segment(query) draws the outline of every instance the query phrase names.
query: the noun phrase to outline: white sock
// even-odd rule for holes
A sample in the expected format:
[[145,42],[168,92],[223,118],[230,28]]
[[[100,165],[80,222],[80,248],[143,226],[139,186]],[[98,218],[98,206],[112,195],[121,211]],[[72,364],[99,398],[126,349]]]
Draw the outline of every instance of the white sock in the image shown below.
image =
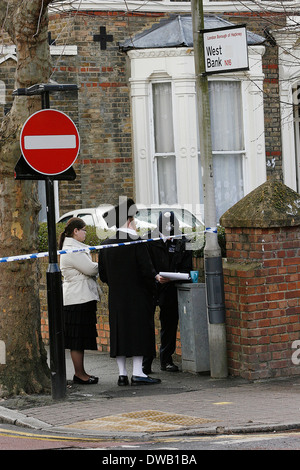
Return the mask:
[[143,357],[144,356],[133,356],[133,375],[143,377],[147,377],[147,375],[143,373],[142,367]]
[[127,376],[126,363],[126,356],[117,356],[116,358],[118,367],[119,369],[119,375],[126,376]]

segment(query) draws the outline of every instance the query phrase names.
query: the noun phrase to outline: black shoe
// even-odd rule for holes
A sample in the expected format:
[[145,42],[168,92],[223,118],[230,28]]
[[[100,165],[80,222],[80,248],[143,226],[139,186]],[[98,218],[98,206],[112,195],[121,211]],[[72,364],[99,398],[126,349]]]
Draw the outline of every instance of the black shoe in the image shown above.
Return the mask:
[[99,383],[98,382],[98,377],[90,376],[88,380],[83,380],[74,375],[73,380],[74,383],[86,385],[95,384]]
[[135,376],[133,375],[131,379],[131,385],[146,385],[157,384],[161,383],[161,380],[159,379],[148,377]]
[[161,370],[171,372],[178,372],[179,370],[178,366],[173,363],[167,363],[165,364],[161,364]]
[[125,386],[129,385],[129,383],[128,376],[120,375],[118,379],[118,386]]

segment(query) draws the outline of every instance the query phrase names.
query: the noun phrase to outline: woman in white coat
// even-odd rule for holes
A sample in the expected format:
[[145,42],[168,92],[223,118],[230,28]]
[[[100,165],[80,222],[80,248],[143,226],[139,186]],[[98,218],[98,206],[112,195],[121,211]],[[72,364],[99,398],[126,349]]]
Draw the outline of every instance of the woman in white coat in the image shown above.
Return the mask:
[[[84,367],[84,350],[97,350],[96,337],[97,337],[96,322],[97,301],[99,301],[99,287],[96,280],[98,273],[98,263],[92,261],[90,252],[82,252],[77,252],[61,254],[60,265],[63,278],[63,300],[65,348],[70,349],[72,359],[75,373],[73,379],[74,383],[85,384],[94,384],[98,382],[98,378],[87,374]],[[74,250],[87,247],[84,243],[86,235],[85,222],[80,218],[73,217],[67,223],[64,232],[60,235],[59,244],[59,250]]]

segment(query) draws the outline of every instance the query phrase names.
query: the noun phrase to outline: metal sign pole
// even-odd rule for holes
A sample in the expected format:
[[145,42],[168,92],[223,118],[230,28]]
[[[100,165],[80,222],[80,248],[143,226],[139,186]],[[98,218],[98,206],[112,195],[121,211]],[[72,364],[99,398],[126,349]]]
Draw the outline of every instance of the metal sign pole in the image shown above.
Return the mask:
[[[54,186],[54,181],[49,176],[45,181],[47,214],[48,236],[49,263],[46,275],[47,285],[48,318],[49,326],[50,356],[50,365],[52,389],[52,397],[55,399],[63,399],[66,394],[66,370],[63,325],[63,305],[61,272],[58,264],[55,215]],[[49,91],[43,91],[42,96],[42,109],[50,109]]]
[[[30,167],[24,160],[22,155],[15,168],[15,179],[45,180],[47,212],[49,264],[46,275],[47,283],[48,316],[49,326],[50,354],[50,365],[52,389],[52,395],[53,399],[63,399],[66,395],[66,371],[64,342],[63,321],[63,306],[62,283],[61,271],[58,264],[56,232],[54,189],[54,180],[74,180],[76,175],[73,169],[69,168],[64,172],[59,175],[50,176],[42,174]],[[42,105],[42,109],[50,109],[50,104],[49,93],[52,91],[67,91],[78,90],[78,85],[42,84],[38,84],[28,88],[20,88],[14,91],[12,95],[41,95]]]
[[65,397],[66,393],[66,376],[65,355],[63,325],[63,308],[62,285],[61,272],[57,260],[56,234],[55,217],[54,192],[54,181],[49,178],[45,181],[46,191],[47,217],[48,229],[49,264],[46,275],[47,283],[48,316],[49,326],[50,352],[50,365],[52,388],[52,395],[54,399],[61,399]]

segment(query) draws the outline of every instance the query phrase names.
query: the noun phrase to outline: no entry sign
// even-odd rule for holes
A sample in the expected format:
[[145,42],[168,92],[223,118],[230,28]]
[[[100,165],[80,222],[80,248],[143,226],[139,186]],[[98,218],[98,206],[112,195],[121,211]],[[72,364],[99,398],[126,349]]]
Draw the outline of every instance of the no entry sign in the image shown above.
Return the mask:
[[30,116],[25,123],[22,129],[20,137],[20,144],[23,156],[29,165],[36,171],[45,175],[56,175],[62,173],[72,166],[76,159],[79,151],[80,140],[78,131],[72,120],[63,112],[53,109],[45,109],[37,112]]

